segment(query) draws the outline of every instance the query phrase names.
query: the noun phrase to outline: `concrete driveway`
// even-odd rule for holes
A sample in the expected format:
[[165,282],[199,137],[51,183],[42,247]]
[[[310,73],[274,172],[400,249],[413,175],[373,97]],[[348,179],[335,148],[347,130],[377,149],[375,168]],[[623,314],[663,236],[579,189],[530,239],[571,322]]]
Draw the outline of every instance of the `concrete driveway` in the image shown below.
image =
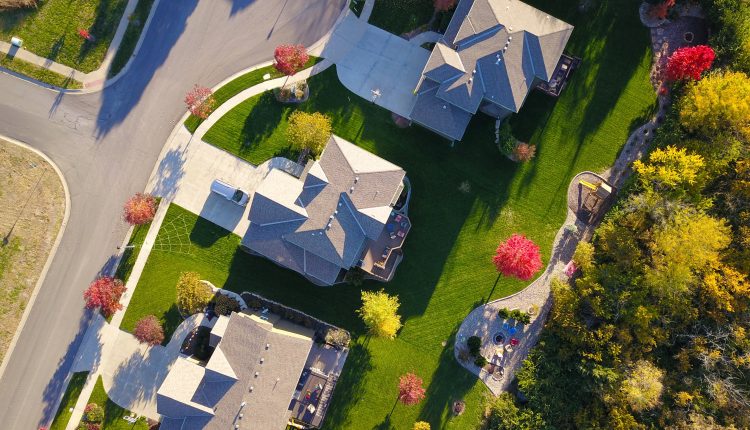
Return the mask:
[[[336,65],[339,79],[346,88],[363,98],[374,101],[374,103],[402,116],[408,118],[416,99],[413,93],[430,52],[419,46],[418,42],[413,43],[369,24],[350,13],[336,28],[323,52],[322,56],[333,61]],[[374,96],[373,91],[378,92],[380,96]]]

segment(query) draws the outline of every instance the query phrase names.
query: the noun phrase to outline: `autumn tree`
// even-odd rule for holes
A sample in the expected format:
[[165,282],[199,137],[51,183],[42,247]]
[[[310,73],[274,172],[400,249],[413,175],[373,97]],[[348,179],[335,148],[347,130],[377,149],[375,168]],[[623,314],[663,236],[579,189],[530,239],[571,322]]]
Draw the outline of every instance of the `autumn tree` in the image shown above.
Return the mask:
[[287,130],[287,138],[292,148],[298,151],[308,150],[315,154],[319,154],[324,148],[331,136],[331,121],[329,117],[318,112],[310,113],[302,111],[294,111],[289,118],[289,124]]
[[425,390],[422,386],[423,380],[413,373],[408,373],[400,376],[398,390],[399,388],[398,400],[405,405],[414,405],[420,402],[425,396]]
[[431,430],[431,427],[429,423],[424,421],[418,421],[416,422],[415,422],[412,430]]
[[362,291],[361,296],[363,302],[362,306],[357,312],[368,328],[370,333],[377,337],[390,338],[394,338],[397,332],[402,326],[399,315],[397,313],[400,304],[397,296],[390,296],[382,290],[377,292]]
[[457,1],[455,0],[434,0],[433,5],[435,10],[439,12],[443,12],[451,10],[455,5]]
[[630,407],[636,412],[652,409],[660,403],[660,399],[663,389],[662,379],[664,372],[648,361],[638,361],[626,379],[622,383],[621,391]]
[[193,314],[202,311],[207,305],[213,297],[213,292],[211,288],[200,280],[200,275],[195,272],[182,272],[176,286],[177,298],[177,305],[182,312],[189,314]]
[[86,422],[91,423],[100,423],[103,421],[105,416],[103,408],[97,404],[92,402],[86,405],[84,409],[84,413],[83,418]]
[[642,184],[648,188],[661,189],[672,189],[682,186],[693,185],[696,181],[698,174],[704,163],[700,155],[688,153],[685,148],[678,148],[671,145],[664,149],[659,148],[655,150],[650,154],[648,164],[637,159],[633,164],[633,168],[639,175],[639,179]]
[[517,160],[523,162],[530,161],[535,155],[536,149],[536,145],[531,145],[525,142],[521,142],[513,149],[513,154]]
[[84,293],[84,298],[87,309],[92,309],[99,308],[103,316],[107,318],[123,307],[119,302],[122,295],[126,290],[125,286],[121,280],[106,276],[100,277],[93,281]]
[[499,272],[506,276],[512,276],[524,280],[530,280],[542,267],[541,255],[539,247],[532,241],[523,235],[514,234],[508,239],[499,245],[493,258],[493,262]]
[[666,71],[666,79],[673,81],[682,80],[688,78],[695,80],[700,80],[702,73],[710,68],[715,58],[714,50],[710,47],[705,45],[699,45],[697,46],[689,46],[678,49],[668,59]]
[[201,119],[206,119],[212,113],[215,108],[217,103],[214,97],[211,89],[195,84],[192,90],[187,93],[184,100],[187,107],[191,114]]
[[152,195],[141,193],[137,193],[125,203],[123,210],[123,217],[125,221],[132,225],[140,225],[148,223],[152,221],[155,215],[156,209],[156,199]]
[[750,78],[742,72],[727,72],[710,74],[706,77],[690,86],[679,104],[680,120],[681,125],[690,131],[703,133],[710,136],[714,136],[726,130],[732,131],[746,139],[750,139]]
[[164,332],[160,321],[153,315],[147,315],[139,320],[136,324],[134,329],[133,334],[139,342],[147,344],[151,346],[157,345],[162,343],[164,339]]
[[274,51],[274,60],[273,65],[279,72],[287,76],[290,76],[295,74],[302,69],[309,59],[309,56],[305,47],[302,45],[283,44],[276,47]]

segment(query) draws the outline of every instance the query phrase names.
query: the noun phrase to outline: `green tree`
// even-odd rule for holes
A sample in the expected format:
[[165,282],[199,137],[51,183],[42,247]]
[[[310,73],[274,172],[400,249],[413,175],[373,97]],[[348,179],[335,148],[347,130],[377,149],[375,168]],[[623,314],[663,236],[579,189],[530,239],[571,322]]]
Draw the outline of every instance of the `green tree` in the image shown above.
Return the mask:
[[536,430],[545,427],[544,420],[537,414],[531,410],[523,408],[519,408],[515,403],[511,394],[507,393],[503,393],[496,398],[491,400],[488,406],[487,425],[487,430]]
[[649,409],[652,409],[660,404],[660,399],[664,388],[662,381],[664,375],[663,371],[647,361],[638,361],[627,377],[623,382],[621,390],[627,402],[634,411],[639,412]]
[[728,129],[735,132],[746,140],[750,140],[750,79],[745,73],[728,71],[727,72],[710,74],[705,78],[689,86],[688,90],[679,103],[680,121],[683,127],[694,132],[701,132],[706,135],[713,136],[723,132]]
[[199,273],[194,272],[182,272],[176,286],[177,296],[177,305],[181,311],[189,314],[193,314],[203,310],[213,297],[213,293],[210,287],[206,284],[201,282]]
[[292,148],[296,150],[301,151],[308,149],[314,154],[319,154],[323,150],[331,135],[331,121],[329,117],[318,112],[310,113],[302,111],[294,111],[289,118],[289,124],[287,130],[287,138]]
[[397,296],[390,296],[382,290],[378,292],[372,292],[362,291],[361,296],[363,302],[362,306],[357,312],[363,320],[372,335],[379,337],[388,338],[394,338],[397,332],[402,326],[399,315],[397,313],[400,304]]

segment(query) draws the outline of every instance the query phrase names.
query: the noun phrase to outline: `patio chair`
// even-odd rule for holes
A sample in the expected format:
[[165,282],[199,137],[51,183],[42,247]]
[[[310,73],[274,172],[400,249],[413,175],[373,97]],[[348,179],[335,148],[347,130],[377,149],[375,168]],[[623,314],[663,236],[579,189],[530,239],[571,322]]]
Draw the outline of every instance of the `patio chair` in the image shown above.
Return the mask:
[[510,327],[508,330],[511,335],[515,334],[517,331],[516,327]]
[[506,322],[504,322],[503,325],[503,329],[507,331],[510,327],[508,323]]
[[402,217],[402,216],[403,215],[399,214],[395,217],[394,221],[398,223],[399,222],[401,221]]
[[510,341],[511,346],[516,346],[520,343],[518,339],[516,338],[511,338]]
[[397,232],[397,236],[401,238],[404,238],[405,236],[405,232],[402,230],[400,230]]

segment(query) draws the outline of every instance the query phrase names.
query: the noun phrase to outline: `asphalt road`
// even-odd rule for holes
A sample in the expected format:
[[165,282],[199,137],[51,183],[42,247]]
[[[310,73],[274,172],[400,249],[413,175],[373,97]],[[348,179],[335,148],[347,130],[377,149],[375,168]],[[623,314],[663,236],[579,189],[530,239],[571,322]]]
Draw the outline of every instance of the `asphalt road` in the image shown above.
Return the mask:
[[46,153],[61,169],[69,186],[72,204],[68,226],[56,255],[0,382],[0,429],[35,429],[51,420],[64,381],[90,316],[83,308],[82,292],[99,273],[112,265],[117,247],[123,240],[127,227],[121,219],[121,208],[127,197],[143,189],[169,134],[185,110],[182,98],[195,82],[209,87],[247,67],[271,59],[274,47],[281,43],[299,43],[308,46],[322,37],[333,25],[346,0],[161,0],[143,45],[127,74],[114,84],[100,92],[86,95],[63,95],[5,74],[0,74],[0,133],[24,142]]

